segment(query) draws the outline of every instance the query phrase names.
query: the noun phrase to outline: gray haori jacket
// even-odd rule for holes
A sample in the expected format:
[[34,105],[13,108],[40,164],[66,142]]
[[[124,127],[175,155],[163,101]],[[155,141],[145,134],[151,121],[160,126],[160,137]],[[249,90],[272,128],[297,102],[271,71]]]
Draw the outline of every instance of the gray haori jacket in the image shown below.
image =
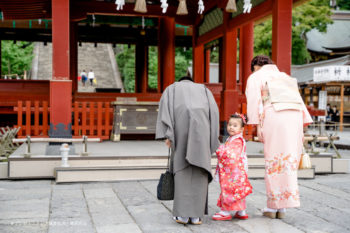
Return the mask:
[[215,151],[219,145],[219,113],[217,105],[211,91],[206,88],[205,85],[193,83],[192,81],[185,80],[173,84],[167,87],[162,96],[159,105],[159,109],[156,127],[156,139],[162,139],[166,138],[170,140],[174,149],[173,162],[173,172],[175,173],[191,165],[205,169],[209,175],[209,181],[212,181],[211,166],[211,156]]

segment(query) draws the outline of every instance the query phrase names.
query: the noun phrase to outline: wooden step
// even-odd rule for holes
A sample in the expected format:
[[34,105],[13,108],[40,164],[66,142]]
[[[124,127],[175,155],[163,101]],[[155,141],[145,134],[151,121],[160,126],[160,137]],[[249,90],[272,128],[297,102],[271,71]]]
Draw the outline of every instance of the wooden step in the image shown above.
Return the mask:
[[[108,181],[145,180],[157,180],[160,176],[165,170],[164,166],[142,167],[127,167],[105,166],[100,167],[59,167],[55,168],[56,183],[79,182]],[[255,179],[258,178],[264,178],[265,172],[264,166],[253,166],[249,168],[248,174],[249,178]],[[299,170],[298,174],[298,178],[305,179],[313,179],[315,175],[314,168],[308,169]],[[213,174],[215,171],[215,167],[213,167]]]

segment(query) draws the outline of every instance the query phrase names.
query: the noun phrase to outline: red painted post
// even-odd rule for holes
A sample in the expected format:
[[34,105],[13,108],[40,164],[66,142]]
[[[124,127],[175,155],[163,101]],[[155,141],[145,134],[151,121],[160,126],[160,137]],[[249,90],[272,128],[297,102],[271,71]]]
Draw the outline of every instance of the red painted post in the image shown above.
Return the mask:
[[280,70],[289,74],[291,70],[291,53],[292,43],[291,45],[292,37],[292,8],[293,0],[273,0],[272,25],[272,59],[276,64]]
[[204,83],[205,73],[204,75],[205,69],[204,71],[205,66],[204,51],[204,45],[202,44],[198,45],[193,45],[193,78],[194,82],[199,83]]
[[105,115],[104,113],[105,125],[104,136],[108,136],[106,137],[109,138],[109,134],[110,120],[110,110],[111,110],[110,106],[110,102],[105,102]]
[[79,104],[78,102],[74,102],[74,124],[73,128],[74,132],[74,136],[79,136],[79,115],[80,117],[79,110]]
[[22,136],[22,132],[24,132],[23,129],[22,121],[23,119],[23,110],[22,105],[23,107],[23,103],[22,101],[18,101],[17,116],[17,127],[20,127],[20,130],[18,132],[18,136]]
[[87,127],[87,106],[86,108],[87,102],[83,102],[82,105],[82,135],[85,136],[83,135],[87,136],[87,131],[86,133]]
[[70,80],[72,80],[72,90],[74,93],[78,91],[78,79],[77,81],[78,73],[78,53],[77,34],[77,30],[78,28],[76,23],[75,22],[71,22],[70,27]]
[[89,128],[89,136],[94,136],[94,132],[95,120],[95,102],[90,102],[89,105],[90,116],[88,117],[90,117],[89,122],[90,123]]
[[223,90],[221,94],[221,106],[220,117],[221,121],[226,121],[230,115],[238,110],[238,93],[236,89],[236,85],[237,81],[236,79],[237,49],[237,28],[232,29],[226,28],[224,33],[222,47],[221,52],[222,50],[222,65],[221,78],[223,85]]
[[[70,1],[68,0],[59,0],[61,1],[51,0],[52,10],[52,65],[53,69],[52,72],[53,76],[50,85],[50,137],[69,137],[72,135],[71,130],[71,114],[72,106],[71,108],[72,94],[72,82],[70,79],[71,72],[70,71],[70,59],[71,55],[70,44]],[[60,125],[64,127],[60,130],[56,127]]]
[[34,101],[34,136],[38,136],[39,134],[39,101]]
[[211,53],[210,49],[206,49],[205,52],[205,75],[204,82],[206,83],[210,83],[210,53]]
[[45,136],[48,136],[48,111],[49,113],[48,105],[48,101],[43,101],[43,119],[42,117],[43,121],[43,130],[42,134]]
[[240,38],[240,49],[242,46],[242,49],[240,55],[240,62],[243,66],[239,66],[243,69],[241,70],[242,76],[242,92],[245,93],[246,84],[248,78],[251,73],[251,67],[250,65],[254,55],[254,24],[255,23],[251,22],[242,27],[241,29]]
[[164,89],[175,81],[175,19],[168,17],[163,17],[159,19],[158,43],[158,92],[162,92]]
[[102,134],[102,106],[103,102],[98,102],[97,105],[97,136],[101,138]]
[[26,101],[25,111],[26,119],[26,127],[25,125],[26,131],[26,135],[30,135],[31,137],[31,101]]
[[136,53],[135,78],[135,93],[146,93],[148,88],[148,46],[143,42],[139,42],[136,46]]

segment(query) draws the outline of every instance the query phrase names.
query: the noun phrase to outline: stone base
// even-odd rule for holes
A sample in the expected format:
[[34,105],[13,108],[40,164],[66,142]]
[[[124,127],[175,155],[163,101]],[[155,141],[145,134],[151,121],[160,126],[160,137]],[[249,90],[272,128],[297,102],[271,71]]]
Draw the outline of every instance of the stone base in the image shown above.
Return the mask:
[[[46,155],[60,155],[60,149],[61,145],[46,145],[45,154]],[[75,146],[73,145],[69,145],[70,150],[69,151],[69,155],[76,155],[75,148]]]

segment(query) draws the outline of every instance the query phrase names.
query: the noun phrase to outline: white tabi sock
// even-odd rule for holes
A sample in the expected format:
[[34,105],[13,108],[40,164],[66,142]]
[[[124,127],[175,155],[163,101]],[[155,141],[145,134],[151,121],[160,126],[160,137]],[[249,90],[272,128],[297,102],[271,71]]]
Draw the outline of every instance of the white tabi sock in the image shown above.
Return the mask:
[[277,210],[279,211],[277,212],[285,213],[286,212],[286,208],[282,208]]
[[230,214],[230,212],[229,211],[225,211],[221,210],[219,213],[225,216],[231,215]]
[[263,212],[273,212],[273,213],[277,212],[277,209],[273,209],[265,207],[263,210]]
[[242,211],[237,211],[237,214],[240,216],[245,216],[246,215],[246,211],[244,210],[240,210]]

